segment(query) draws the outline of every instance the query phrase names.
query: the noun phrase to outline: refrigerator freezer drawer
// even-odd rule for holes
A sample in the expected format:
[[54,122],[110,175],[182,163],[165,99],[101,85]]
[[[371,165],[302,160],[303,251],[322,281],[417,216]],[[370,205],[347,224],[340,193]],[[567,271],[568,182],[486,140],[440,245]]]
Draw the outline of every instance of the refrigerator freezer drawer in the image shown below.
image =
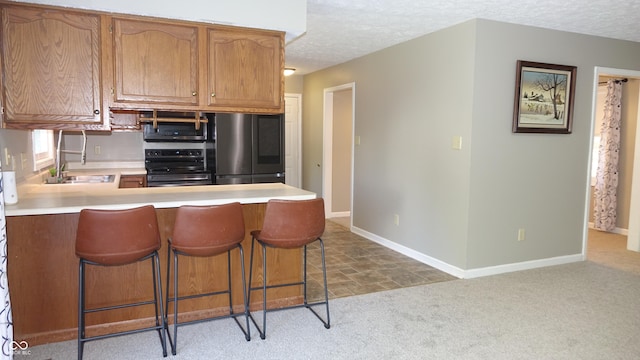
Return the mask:
[[285,174],[283,173],[276,173],[274,174],[254,174],[252,177],[252,183],[285,183]]
[[215,184],[219,185],[230,184],[251,184],[252,182],[252,176],[250,175],[228,175],[224,176],[216,176],[215,183]]

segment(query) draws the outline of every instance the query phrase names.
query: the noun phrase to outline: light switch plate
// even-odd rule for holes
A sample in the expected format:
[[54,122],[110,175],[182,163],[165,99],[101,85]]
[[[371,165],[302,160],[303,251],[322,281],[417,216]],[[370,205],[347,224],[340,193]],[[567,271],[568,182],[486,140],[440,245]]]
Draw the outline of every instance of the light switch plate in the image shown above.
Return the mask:
[[452,148],[457,150],[461,150],[462,148],[462,137],[460,136],[454,136],[452,139]]

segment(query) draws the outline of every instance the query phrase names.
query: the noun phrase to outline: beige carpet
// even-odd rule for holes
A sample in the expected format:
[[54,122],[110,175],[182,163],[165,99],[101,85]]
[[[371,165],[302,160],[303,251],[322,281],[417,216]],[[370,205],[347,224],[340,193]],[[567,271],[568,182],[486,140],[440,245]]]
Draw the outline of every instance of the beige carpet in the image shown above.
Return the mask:
[[587,248],[587,260],[609,267],[629,272],[640,275],[640,253],[628,250],[626,248],[627,237],[623,235],[599,231],[593,229],[589,229],[588,243]]
[[[167,359],[254,359],[277,360],[283,359],[334,360],[404,359],[465,360],[611,360],[636,360],[640,352],[640,343],[637,338],[640,328],[640,276],[590,262],[581,262],[466,280],[457,280],[340,298],[331,301],[331,328],[327,329],[306,309],[268,313],[267,338],[261,341],[252,325],[252,340],[247,343],[236,325],[229,319],[181,327],[177,355]],[[163,359],[157,333],[145,333],[88,343],[85,348],[85,360],[118,360]],[[77,353],[75,340],[32,347],[30,356],[14,357],[32,360],[73,360]]]
[[[466,280],[457,280],[340,298],[331,300],[331,329],[327,329],[306,309],[269,313],[267,340],[260,340],[252,326],[252,340],[248,343],[232,320],[223,320],[182,327],[177,356],[168,356],[172,359],[347,359],[416,359],[567,360],[638,359],[640,344],[636,337],[640,330],[640,254],[626,251],[626,238],[593,231],[589,238],[588,261]],[[162,359],[157,333],[144,333],[88,343],[85,348],[85,359]],[[31,360],[70,359],[76,358],[76,341],[64,342],[30,347],[28,356],[15,356]]]

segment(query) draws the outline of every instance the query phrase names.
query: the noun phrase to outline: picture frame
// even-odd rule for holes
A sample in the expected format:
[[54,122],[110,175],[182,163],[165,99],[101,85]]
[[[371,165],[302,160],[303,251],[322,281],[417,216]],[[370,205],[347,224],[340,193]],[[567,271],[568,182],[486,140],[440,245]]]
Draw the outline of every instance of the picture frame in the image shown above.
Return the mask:
[[567,134],[571,133],[577,67],[573,66],[551,64],[518,60],[517,65],[512,133],[544,133]]

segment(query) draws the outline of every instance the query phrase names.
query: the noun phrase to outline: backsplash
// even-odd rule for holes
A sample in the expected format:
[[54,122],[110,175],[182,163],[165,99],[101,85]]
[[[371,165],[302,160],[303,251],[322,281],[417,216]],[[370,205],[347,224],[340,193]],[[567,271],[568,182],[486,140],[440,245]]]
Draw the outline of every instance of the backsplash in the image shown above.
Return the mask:
[[[87,132],[86,158],[86,162],[122,161],[144,161],[143,143],[142,132],[117,132],[109,133]],[[63,146],[67,149],[79,150],[82,146],[82,135],[78,132],[76,133],[63,133]],[[63,154],[63,161],[68,162],[80,162],[80,155],[76,154]]]

